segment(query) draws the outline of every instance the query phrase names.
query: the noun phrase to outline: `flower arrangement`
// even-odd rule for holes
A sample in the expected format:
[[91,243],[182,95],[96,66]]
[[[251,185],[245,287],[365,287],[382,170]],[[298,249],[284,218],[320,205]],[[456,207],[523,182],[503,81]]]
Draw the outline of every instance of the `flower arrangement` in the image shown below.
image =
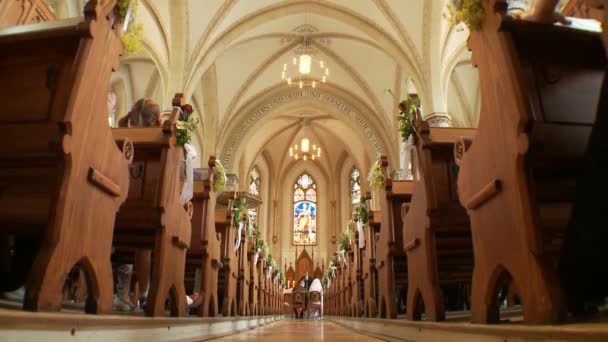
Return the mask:
[[242,199],[234,201],[233,203],[232,210],[233,221],[236,229],[238,226],[241,223],[242,219],[242,214],[245,213],[248,209],[248,204],[246,198],[242,198]]
[[482,0],[451,0],[446,4],[447,12],[444,16],[451,24],[455,25],[461,22],[465,23],[469,30],[479,30],[484,16],[484,11],[482,3]]
[[359,221],[363,223],[363,224],[367,224],[369,218],[369,214],[367,204],[365,201],[361,200],[355,209],[354,214],[356,214],[359,219]]
[[380,158],[378,158],[378,159],[374,164],[370,170],[369,183],[372,189],[375,190],[381,189],[384,185],[384,174],[381,163],[380,162]]
[[338,267],[338,259],[337,255],[333,255],[330,259],[330,269]]
[[343,251],[347,251],[349,249],[351,241],[354,239],[354,231],[349,228],[348,228],[342,232],[339,237],[339,250]]
[[[413,96],[409,94],[406,94],[405,99],[402,100],[398,105],[400,111],[397,117],[398,122],[399,126],[398,130],[399,130],[403,143],[407,141],[411,134],[414,134],[416,130],[414,124],[416,117],[417,112],[420,105],[420,100],[417,96]],[[393,98],[397,97],[390,88],[385,90],[390,93]],[[410,80],[406,78],[405,85],[405,89],[409,89],[409,84]]]
[[260,235],[261,234],[258,234],[255,239],[255,249],[258,250],[263,251],[264,245],[264,241]]
[[273,266],[273,263],[274,261],[271,255],[268,253],[265,258],[265,259],[267,266]]
[[198,118],[192,115],[193,109],[191,105],[187,104],[182,106],[181,107],[181,113],[178,119],[175,124],[177,131],[176,144],[183,147],[187,143],[191,143],[191,134],[196,128],[199,122]]
[[248,240],[251,240],[253,238],[254,234],[257,230],[257,225],[251,220],[249,220],[248,223],[246,231],[246,236]]
[[133,54],[139,52],[142,47],[141,41],[144,33],[143,26],[142,24],[136,22],[135,19],[139,3],[139,0],[117,0],[117,10],[119,19],[122,23],[126,22],[126,28],[124,25],[120,38],[126,54]]
[[213,187],[215,192],[221,192],[225,190],[227,179],[226,170],[223,166],[219,161],[220,160],[216,160],[214,170],[214,180]]

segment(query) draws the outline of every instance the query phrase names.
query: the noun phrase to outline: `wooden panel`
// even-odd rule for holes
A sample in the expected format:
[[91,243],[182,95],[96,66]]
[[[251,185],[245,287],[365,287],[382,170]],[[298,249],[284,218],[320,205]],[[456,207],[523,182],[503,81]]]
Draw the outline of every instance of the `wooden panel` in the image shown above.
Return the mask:
[[511,275],[515,284],[526,284],[518,287],[526,322],[544,324],[563,320],[566,316],[565,301],[555,268],[559,253],[556,249],[569,219],[552,211],[540,210],[550,203],[567,206],[574,198],[572,190],[581,169],[596,116],[597,103],[600,98],[600,84],[605,72],[606,58],[599,34],[560,26],[514,20],[506,16],[506,2],[501,0],[485,0],[484,7],[493,11],[484,17],[481,30],[472,32],[469,40],[474,62],[479,68],[482,104],[479,129],[470,147],[461,159],[458,186],[461,202],[467,206],[471,220],[475,254],[475,269],[472,301],[473,321],[486,323],[499,321],[496,299],[500,278]]
[[[90,287],[85,310],[90,313],[103,313],[112,310],[113,287],[110,261],[111,245],[115,214],[127,194],[129,161],[116,146],[107,123],[107,93],[98,90],[99,84],[109,84],[112,70],[116,68],[122,48],[117,34],[107,19],[114,3],[106,2],[107,8],[102,8],[93,0],[85,9],[87,19],[80,23],[81,19],[24,26],[0,30],[0,101],[3,105],[0,111],[0,128],[3,132],[0,142],[0,187],[2,211],[1,216],[2,226],[20,222],[16,227],[27,228],[11,231],[16,234],[35,234],[41,245],[27,282],[24,309],[36,311],[58,311],[62,301],[61,291],[68,273],[77,264],[86,275]],[[0,15],[11,14],[4,6],[20,5],[15,0],[0,3]],[[88,180],[91,168],[104,177],[94,177],[97,183]],[[37,16],[36,12],[31,12],[23,18],[28,21]],[[96,184],[106,185],[104,190]]]

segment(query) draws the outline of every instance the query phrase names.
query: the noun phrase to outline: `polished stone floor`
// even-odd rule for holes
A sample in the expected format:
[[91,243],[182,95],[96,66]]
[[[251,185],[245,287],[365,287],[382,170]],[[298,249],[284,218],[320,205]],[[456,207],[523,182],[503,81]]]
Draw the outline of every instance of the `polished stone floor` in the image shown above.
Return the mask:
[[249,331],[219,339],[213,341],[253,341],[276,342],[300,342],[329,341],[333,342],[346,341],[350,342],[361,341],[382,341],[377,339],[350,331],[332,322],[320,320],[295,320],[287,318],[281,321]]

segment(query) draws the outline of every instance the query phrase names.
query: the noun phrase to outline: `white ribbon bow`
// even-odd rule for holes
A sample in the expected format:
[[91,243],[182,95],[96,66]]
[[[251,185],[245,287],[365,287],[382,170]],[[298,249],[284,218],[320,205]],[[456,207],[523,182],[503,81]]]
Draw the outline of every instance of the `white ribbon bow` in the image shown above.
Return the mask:
[[331,285],[331,278],[329,278],[327,282],[327,288],[329,289]]
[[[413,173],[418,171],[413,169],[418,165],[416,148],[415,147],[412,133],[408,138],[405,145],[402,150],[404,156],[405,164],[405,171],[406,179],[413,179]],[[415,163],[411,166],[412,172],[410,174],[410,165],[412,155]]]
[[364,248],[365,246],[364,234],[363,229],[363,224],[360,219],[358,222],[357,220],[357,228],[359,236],[358,239],[359,240],[358,242],[359,248]]
[[272,266],[268,266],[267,280],[268,279],[270,279],[272,271]]
[[337,267],[336,266],[332,266],[331,268],[332,272],[332,277],[333,279],[336,275],[336,271]]
[[185,157],[186,175],[186,179],[183,185],[180,197],[180,202],[183,206],[187,202],[192,199],[193,195],[193,160],[198,156],[195,150],[190,144],[186,143],[184,146],[186,154]]
[[340,255],[343,261],[345,266],[348,266],[348,264],[347,260],[345,256],[345,250],[340,250]]
[[235,246],[235,252],[239,249],[241,242],[241,233],[244,225],[242,221],[240,221],[238,226],[237,239]]
[[258,248],[255,255],[254,260],[254,265],[258,265],[257,264],[259,258],[259,255],[261,251],[261,248]]

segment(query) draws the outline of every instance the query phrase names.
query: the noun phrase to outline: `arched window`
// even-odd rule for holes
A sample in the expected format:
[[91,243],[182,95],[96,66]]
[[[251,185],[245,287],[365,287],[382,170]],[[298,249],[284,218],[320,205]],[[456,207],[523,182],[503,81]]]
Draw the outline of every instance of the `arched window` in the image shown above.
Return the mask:
[[361,188],[360,175],[359,171],[355,168],[353,168],[350,177],[351,204],[353,209],[359,204],[361,195]]
[[[249,193],[255,196],[260,196],[260,174],[258,169],[255,166],[251,171],[249,177]],[[249,216],[250,218],[257,226],[258,222],[258,212],[257,208],[249,209]]]
[[294,220],[293,237],[293,245],[316,245],[316,236],[317,229],[316,225],[317,207],[317,187],[312,177],[309,174],[305,173],[299,177],[294,185],[293,198],[293,215]]
[[260,186],[260,174],[256,166],[251,171],[249,179],[249,193],[256,196],[260,196],[259,190]]

